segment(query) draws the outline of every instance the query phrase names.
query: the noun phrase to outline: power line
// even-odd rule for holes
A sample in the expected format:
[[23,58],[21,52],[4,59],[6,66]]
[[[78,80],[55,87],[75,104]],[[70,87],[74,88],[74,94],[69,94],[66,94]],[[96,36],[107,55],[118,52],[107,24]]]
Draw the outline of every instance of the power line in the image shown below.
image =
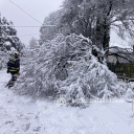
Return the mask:
[[18,37],[26,37],[30,36],[39,35],[39,32],[38,34],[34,34],[22,35],[18,35]]
[[10,0],[9,1],[16,6],[26,14],[33,19],[39,23],[42,24],[41,22],[36,19],[28,13],[18,5]]
[[7,27],[5,26],[9,27],[7,26],[16,27],[54,27],[58,25],[47,25],[35,26],[21,26],[9,25],[0,25],[0,27]]
[[0,27],[10,27],[8,26],[13,27],[24,27],[22,28],[29,27],[42,27],[40,26],[20,26],[8,25],[0,25]]
[[19,35],[20,36],[26,36],[39,34],[40,33],[31,33],[27,34]]

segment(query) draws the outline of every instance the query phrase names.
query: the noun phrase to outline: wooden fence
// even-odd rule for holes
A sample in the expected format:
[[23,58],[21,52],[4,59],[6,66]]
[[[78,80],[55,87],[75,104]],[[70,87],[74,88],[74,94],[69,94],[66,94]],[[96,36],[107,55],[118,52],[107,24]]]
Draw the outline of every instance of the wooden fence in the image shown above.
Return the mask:
[[107,63],[109,69],[113,72],[118,76],[118,78],[124,79],[128,79],[130,81],[134,81],[134,64],[124,63],[116,64],[116,65],[112,63]]

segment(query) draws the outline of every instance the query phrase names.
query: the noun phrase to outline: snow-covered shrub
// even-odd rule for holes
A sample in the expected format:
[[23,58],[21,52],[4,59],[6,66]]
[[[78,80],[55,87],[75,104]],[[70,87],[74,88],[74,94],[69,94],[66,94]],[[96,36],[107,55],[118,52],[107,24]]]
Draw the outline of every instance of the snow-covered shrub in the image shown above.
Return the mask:
[[66,37],[62,36],[64,35],[59,35],[58,37],[51,41],[43,44],[38,50],[35,54],[36,56],[33,55],[34,59],[25,66],[23,71],[18,80],[14,88],[21,94],[29,94],[33,96],[42,96],[47,97],[45,96],[57,97],[62,94],[63,94],[69,103],[72,99],[89,98],[109,98],[113,96],[118,96],[119,94],[118,80],[115,74],[108,70],[107,66],[98,62],[97,58],[92,55],[91,41],[83,36],[79,36],[72,34]]
[[0,51],[0,69],[4,68],[5,66],[6,68],[6,62],[7,64],[8,60],[10,53],[6,51]]
[[[7,67],[7,63],[9,59],[10,55],[11,57],[12,52],[16,50],[16,48],[15,50],[12,46],[12,49],[8,50],[6,49],[0,50],[0,69]],[[9,42],[6,42],[3,46],[2,48],[4,48],[5,45],[9,46],[8,45]],[[22,58],[21,52],[23,52],[23,48],[20,52],[20,58]],[[11,43],[10,42],[10,44],[11,44]]]
[[132,102],[134,99],[134,83],[132,82],[131,82],[127,84],[126,84],[125,88],[126,86],[126,91],[125,98],[127,102]]

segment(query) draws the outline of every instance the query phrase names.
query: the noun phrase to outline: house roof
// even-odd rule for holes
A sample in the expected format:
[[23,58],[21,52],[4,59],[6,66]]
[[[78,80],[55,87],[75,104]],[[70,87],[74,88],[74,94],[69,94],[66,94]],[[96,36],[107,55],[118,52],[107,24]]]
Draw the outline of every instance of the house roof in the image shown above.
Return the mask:
[[134,54],[132,49],[125,48],[115,47],[117,46],[109,48],[108,53],[108,55],[112,55],[116,56],[119,63],[134,63]]

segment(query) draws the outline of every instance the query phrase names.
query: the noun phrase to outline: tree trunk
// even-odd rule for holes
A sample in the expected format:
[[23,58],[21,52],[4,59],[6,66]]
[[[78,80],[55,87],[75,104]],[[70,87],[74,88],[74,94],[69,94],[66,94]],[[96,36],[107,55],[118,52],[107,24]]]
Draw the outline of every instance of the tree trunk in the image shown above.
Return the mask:
[[100,49],[104,49],[105,50],[109,47],[110,35],[110,26],[109,21],[110,23],[110,18],[109,16],[112,8],[112,4],[111,0],[109,2],[109,8],[107,12],[106,11],[102,11],[101,17],[100,14],[98,15],[96,25],[96,37],[95,41],[96,39],[95,43]]

